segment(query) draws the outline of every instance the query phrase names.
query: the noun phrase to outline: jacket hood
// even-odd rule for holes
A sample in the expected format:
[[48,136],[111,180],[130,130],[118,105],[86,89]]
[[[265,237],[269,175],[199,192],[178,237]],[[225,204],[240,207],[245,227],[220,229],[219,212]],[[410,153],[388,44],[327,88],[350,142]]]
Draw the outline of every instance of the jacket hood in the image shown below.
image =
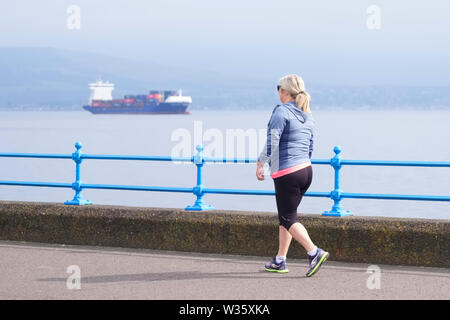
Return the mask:
[[290,101],[282,105],[283,106],[287,107],[292,113],[293,115],[297,117],[297,119],[303,123],[307,121],[312,116],[298,108],[295,102],[296,101]]

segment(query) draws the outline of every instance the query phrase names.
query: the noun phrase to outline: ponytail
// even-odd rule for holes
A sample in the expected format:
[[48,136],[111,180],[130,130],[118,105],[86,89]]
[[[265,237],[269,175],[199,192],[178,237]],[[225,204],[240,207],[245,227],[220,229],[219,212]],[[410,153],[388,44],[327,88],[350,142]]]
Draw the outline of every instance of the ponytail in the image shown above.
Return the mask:
[[295,99],[297,107],[303,111],[309,114],[311,114],[310,105],[310,95],[305,91],[303,91],[298,94],[297,95]]
[[304,83],[303,79],[299,76],[295,74],[291,74],[281,78],[279,81],[279,86],[283,89],[289,92],[289,93],[295,100],[297,107],[302,110],[302,111],[311,115],[310,104],[310,99],[311,99],[310,95],[306,92]]

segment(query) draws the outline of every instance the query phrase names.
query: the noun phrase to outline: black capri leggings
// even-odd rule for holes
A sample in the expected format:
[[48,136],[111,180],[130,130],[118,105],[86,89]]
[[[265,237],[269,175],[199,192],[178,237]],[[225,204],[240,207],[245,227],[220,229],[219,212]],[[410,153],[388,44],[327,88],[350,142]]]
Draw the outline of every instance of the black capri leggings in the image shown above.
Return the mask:
[[303,196],[312,183],[312,165],[280,177],[274,179],[276,201],[280,225],[284,227],[288,230],[294,223],[298,222],[297,209]]

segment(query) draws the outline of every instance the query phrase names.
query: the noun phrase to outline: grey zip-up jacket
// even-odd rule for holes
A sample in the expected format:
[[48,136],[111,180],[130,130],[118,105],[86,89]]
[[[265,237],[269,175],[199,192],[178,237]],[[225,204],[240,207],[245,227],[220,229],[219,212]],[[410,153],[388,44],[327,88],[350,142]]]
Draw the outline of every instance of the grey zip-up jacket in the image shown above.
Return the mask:
[[296,105],[295,101],[291,101],[284,104],[275,106],[268,124],[267,133],[267,140],[261,153],[257,159],[263,164],[268,162],[271,174],[283,169],[287,168],[310,161],[313,149],[314,121],[311,115],[300,110]]

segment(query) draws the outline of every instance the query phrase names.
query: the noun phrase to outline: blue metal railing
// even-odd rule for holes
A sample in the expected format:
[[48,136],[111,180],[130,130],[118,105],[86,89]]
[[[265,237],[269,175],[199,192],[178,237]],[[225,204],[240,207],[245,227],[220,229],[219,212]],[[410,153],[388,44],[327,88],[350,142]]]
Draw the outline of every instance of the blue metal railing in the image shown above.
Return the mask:
[[[200,211],[214,209],[213,205],[206,205],[202,197],[206,194],[272,195],[276,193],[271,190],[252,190],[209,188],[203,187],[202,176],[203,164],[207,162],[236,163],[256,163],[257,159],[217,158],[203,157],[203,148],[200,144],[196,147],[197,153],[192,157],[145,156],[103,155],[85,154],[81,152],[82,144],[76,141],[75,145],[76,151],[72,154],[46,154],[24,153],[0,153],[0,157],[7,157],[67,159],[72,159],[76,165],[75,181],[71,183],[43,182],[15,181],[0,181],[0,185],[28,186],[43,187],[70,188],[75,191],[74,199],[63,202],[67,205],[80,205],[93,204],[90,200],[84,199],[81,193],[83,189],[98,189],[121,190],[148,191],[175,192],[193,193],[196,197],[195,203],[191,206],[187,206],[184,210],[193,210]],[[124,185],[96,184],[87,184],[81,181],[81,164],[84,159],[117,160],[169,161],[184,162],[191,162],[195,164],[197,169],[196,185],[192,188]],[[334,146],[335,157],[328,159],[311,159],[312,164],[325,165],[331,165],[334,170],[334,189],[330,192],[316,192],[308,191],[304,196],[331,198],[334,202],[330,211],[325,211],[321,215],[330,216],[341,216],[352,215],[351,212],[343,209],[341,201],[345,198],[369,199],[404,200],[433,201],[450,201],[450,196],[416,195],[386,194],[356,193],[347,193],[342,191],[340,185],[340,171],[343,165],[382,166],[444,167],[450,167],[450,162],[406,161],[342,160],[340,146]]]

